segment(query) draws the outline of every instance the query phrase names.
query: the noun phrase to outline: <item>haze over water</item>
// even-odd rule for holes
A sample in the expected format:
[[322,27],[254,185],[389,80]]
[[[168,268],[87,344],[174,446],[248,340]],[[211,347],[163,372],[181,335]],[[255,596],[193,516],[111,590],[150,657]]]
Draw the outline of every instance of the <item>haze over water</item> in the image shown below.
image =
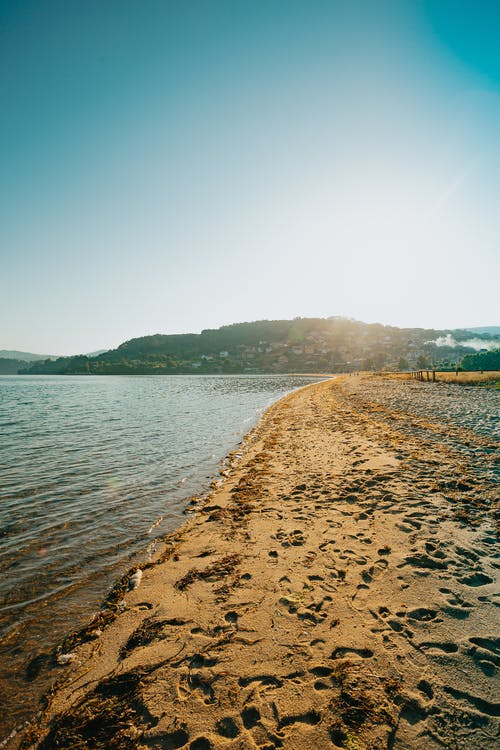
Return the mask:
[[117,576],[135,560],[145,559],[154,539],[181,525],[188,498],[207,490],[221,462],[271,403],[293,389],[318,379],[292,376],[65,377],[49,376],[0,376],[0,574],[0,653],[2,690],[7,693],[10,720],[0,739],[32,710],[34,696],[40,693],[37,661],[25,672],[30,660],[51,647],[68,630],[88,620]]

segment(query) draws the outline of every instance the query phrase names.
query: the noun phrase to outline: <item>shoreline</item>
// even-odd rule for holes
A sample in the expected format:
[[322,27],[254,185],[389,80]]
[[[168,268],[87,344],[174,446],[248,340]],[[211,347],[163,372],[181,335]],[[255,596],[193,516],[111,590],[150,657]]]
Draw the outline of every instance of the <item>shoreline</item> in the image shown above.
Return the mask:
[[[258,404],[231,427],[233,413],[224,416],[227,436],[217,455],[213,452],[211,456],[212,466],[204,467],[191,461],[193,469],[186,485],[179,481],[177,495],[182,492],[182,500],[178,500],[175,523],[168,521],[168,527],[154,530],[158,535],[154,542],[149,535],[139,544],[125,548],[121,558],[112,564],[106,558],[102,567],[86,573],[83,569],[84,580],[76,579],[58,590],[43,588],[34,600],[14,602],[3,609],[5,631],[2,642],[2,684],[4,688],[4,713],[0,735],[0,748],[11,747],[12,737],[21,733],[35,713],[37,705],[61,671],[54,655],[58,645],[66,641],[71,633],[85,631],[94,612],[99,611],[115,586],[132,566],[143,567],[151,558],[151,552],[161,546],[162,537],[174,532],[186,522],[186,515],[193,512],[188,504],[194,495],[203,498],[213,492],[212,483],[221,480],[229,453],[237,452],[244,436],[258,425],[263,413],[282,395],[271,391],[261,398],[262,403]],[[290,388],[296,388],[298,383],[311,384],[311,378],[294,379],[289,377]],[[207,441],[200,439],[200,446],[207,445]],[[168,509],[169,518],[173,516],[174,510]],[[212,440],[216,449],[220,443]],[[203,449],[200,453],[211,453]],[[19,619],[15,613],[22,613]]]
[[[228,456],[242,453],[221,484],[165,542],[165,549],[129,583],[130,575],[113,589],[114,617],[87,627],[88,642],[63,642],[67,665],[41,725],[30,729],[22,747],[36,746],[51,720],[65,711],[40,747],[66,747],[63,740],[90,721],[103,723],[102,747],[252,748],[371,747],[437,748],[439,735],[459,737],[461,729],[452,723],[453,710],[478,712],[484,718],[466,732],[464,742],[475,741],[498,713],[491,696],[492,634],[491,572],[487,555],[478,558],[475,548],[487,546],[483,520],[479,527],[460,524],[440,492],[429,494],[429,483],[442,475],[433,456],[418,455],[422,440],[410,432],[424,428],[398,414],[398,421],[409,430],[404,444],[392,425],[379,424],[380,408],[366,400],[371,387],[368,379],[353,377],[307,385],[272,404],[241,446]],[[472,689],[481,677],[482,696],[451,684],[441,685],[445,675],[457,676],[462,668],[445,660],[471,660],[466,648],[479,652]],[[462,472],[453,448],[440,451],[447,476]],[[465,619],[474,632],[463,649],[452,630]],[[71,747],[101,747],[87,737]],[[476,481],[477,494],[490,492],[485,479]],[[460,540],[461,555],[444,551]],[[461,591],[488,599],[467,602]],[[446,708],[436,713],[435,693]],[[401,598],[408,602],[393,611],[393,602]],[[435,673],[433,679],[421,679],[426,669]],[[454,590],[442,584],[452,577]],[[471,570],[474,583],[464,582]],[[431,423],[432,436],[440,428]],[[480,511],[487,518],[487,504]]]

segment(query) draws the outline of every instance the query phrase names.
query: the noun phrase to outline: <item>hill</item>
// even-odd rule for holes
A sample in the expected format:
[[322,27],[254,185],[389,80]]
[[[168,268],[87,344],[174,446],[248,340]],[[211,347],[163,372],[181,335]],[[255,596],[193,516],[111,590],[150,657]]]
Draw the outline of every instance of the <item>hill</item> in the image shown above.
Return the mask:
[[21,360],[25,362],[32,362],[41,360],[45,360],[48,358],[55,358],[54,355],[41,354],[37,354],[29,352],[20,351],[14,350],[0,350],[0,358],[5,359],[10,359]]
[[[466,345],[470,332],[397,327],[363,323],[350,319],[336,318],[297,318],[293,320],[267,320],[232,324],[216,329],[207,329],[198,334],[158,334],[127,340],[116,349],[94,356],[79,355],[36,362],[22,372],[34,374],[155,374],[274,372],[319,372],[423,368],[431,366],[454,367],[465,355],[474,353],[475,349]],[[484,334],[484,339],[490,341],[490,336]]]
[[0,358],[0,375],[9,374],[17,374],[21,369],[25,368],[29,363],[25,361],[16,359],[8,358]]
[[493,337],[500,337],[500,326],[487,326],[483,327],[479,327],[471,328],[466,329],[467,331],[480,334],[487,334]]
[[475,354],[470,354],[465,356],[462,361],[462,368],[466,371],[484,371],[500,371],[500,348],[487,352],[483,352]]

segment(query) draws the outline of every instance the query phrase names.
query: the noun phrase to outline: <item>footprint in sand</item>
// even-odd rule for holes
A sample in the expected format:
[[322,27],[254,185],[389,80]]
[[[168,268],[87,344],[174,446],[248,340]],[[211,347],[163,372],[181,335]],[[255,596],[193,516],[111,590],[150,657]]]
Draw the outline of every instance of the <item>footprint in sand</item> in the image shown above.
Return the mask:
[[312,710],[300,714],[292,715],[287,715],[280,718],[278,725],[278,730],[296,723],[302,723],[310,725],[314,725],[318,724],[321,720],[321,716],[316,710]]
[[373,657],[374,653],[371,649],[365,648],[339,647],[336,647],[333,651],[331,655],[331,659],[343,659],[347,657],[351,658],[356,656],[362,659],[367,659]]
[[497,668],[500,667],[500,639],[495,637],[471,637],[467,640],[473,645],[467,651],[467,653],[479,667],[487,677],[492,677],[496,676]]
[[450,686],[443,686],[444,691],[456,699],[464,701],[482,714],[487,716],[496,717],[500,716],[500,704],[488,701],[478,696],[475,696],[468,692],[459,690]]
[[425,571],[430,570],[446,570],[448,566],[448,561],[438,560],[425,553],[419,553],[407,556],[402,563],[397,566],[402,567],[409,565],[417,569],[421,569]]
[[424,622],[435,620],[438,614],[437,610],[426,608],[417,608],[407,613],[408,619]]
[[308,671],[312,674],[317,677],[327,677],[331,675],[334,669],[326,665],[318,665],[311,667]]
[[168,732],[162,735],[161,740],[162,742],[161,747],[167,748],[169,750],[176,750],[179,748],[184,747],[189,740],[189,735],[185,728],[181,728]]
[[458,653],[458,645],[452,642],[421,642],[417,647],[432,654],[442,652],[447,654]]
[[241,730],[236,720],[232,716],[224,717],[217,721],[216,726],[216,730],[219,735],[228,739],[234,739],[239,735]]
[[318,692],[326,690],[330,690],[332,686],[328,683],[322,680],[316,680],[313,685],[313,688]]
[[430,700],[432,700],[434,696],[434,691],[432,685],[427,680],[423,679],[418,683],[417,688]]
[[387,622],[388,626],[395,632],[402,632],[404,629],[404,623],[399,620],[398,618],[392,617],[393,618],[388,618],[386,622]]
[[460,595],[447,588],[440,588],[439,590],[444,596],[446,603],[446,605],[441,608],[443,614],[447,615],[455,619],[467,619],[470,615],[473,605],[470,603],[462,599]]
[[459,546],[455,546],[455,554],[459,557],[467,561],[478,562],[481,556],[470,550]]
[[406,525],[402,523],[396,523],[396,528],[397,528],[404,533],[412,533],[415,529],[410,526]]
[[205,737],[201,736],[192,741],[189,746],[189,750],[213,750],[213,744]]
[[471,587],[477,587],[487,585],[493,583],[493,579],[489,576],[479,571],[477,571],[469,575],[461,578],[457,578],[458,582],[459,582]]
[[479,646],[489,651],[493,654],[500,656],[500,637],[495,637],[492,636],[488,637],[470,637],[469,641],[475,645]]
[[254,705],[249,705],[242,710],[241,714],[241,718],[244,728],[248,730],[252,729],[260,720],[261,716],[259,709]]
[[420,530],[422,526],[422,523],[421,523],[408,515],[403,518],[403,522],[408,525],[412,526],[415,530]]

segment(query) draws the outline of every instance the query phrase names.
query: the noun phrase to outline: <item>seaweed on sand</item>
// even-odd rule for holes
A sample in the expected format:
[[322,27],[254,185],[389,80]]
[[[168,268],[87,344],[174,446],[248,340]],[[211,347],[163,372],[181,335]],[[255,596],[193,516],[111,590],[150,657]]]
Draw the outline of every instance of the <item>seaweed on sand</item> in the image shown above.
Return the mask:
[[330,704],[331,715],[337,717],[330,729],[330,736],[335,745],[352,750],[366,750],[365,737],[371,736],[371,750],[377,750],[389,747],[389,740],[396,727],[401,682],[398,678],[379,676],[354,663],[346,662],[337,667],[333,677],[339,691]]
[[133,650],[139,647],[149,645],[154,641],[162,638],[162,632],[167,622],[162,620],[155,620],[152,618],[146,618],[141,624],[130,636],[124,645],[120,648],[120,658],[124,658]]
[[[152,669],[139,668],[101,681],[98,686],[69,711],[59,714],[52,722],[48,733],[37,746],[38,750],[71,750],[132,750],[137,747],[138,737],[157,722],[144,707],[141,695],[142,682]],[[30,747],[38,741],[34,727],[31,733],[29,730],[21,747],[25,748]]]
[[[115,620],[121,610],[119,606],[125,595],[130,588],[130,580],[140,566],[135,566],[125,572],[116,582],[104,601],[101,610],[93,617],[91,621],[82,627],[70,632],[55,650],[54,660],[59,653],[66,653],[70,652],[79,645],[95,638],[98,632]],[[176,548],[175,543],[179,538],[179,532],[167,535],[163,539],[167,546],[160,556],[153,561],[140,565],[141,570],[152,568],[164,562],[173,556]]]
[[240,561],[240,556],[235,554],[225,556],[203,570],[193,568],[174,584],[175,588],[181,591],[185,590],[197,580],[207,580],[205,579],[219,580],[233,574]]

